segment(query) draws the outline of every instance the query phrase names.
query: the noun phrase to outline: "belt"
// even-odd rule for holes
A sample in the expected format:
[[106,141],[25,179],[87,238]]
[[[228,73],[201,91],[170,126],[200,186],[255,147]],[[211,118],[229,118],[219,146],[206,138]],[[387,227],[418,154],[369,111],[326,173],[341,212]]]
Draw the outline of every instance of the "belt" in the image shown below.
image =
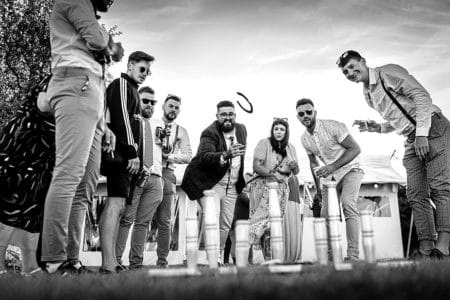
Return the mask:
[[94,73],[89,69],[81,67],[55,67],[57,68],[52,69],[52,74],[56,76],[85,76],[87,75],[93,79],[95,78],[98,79],[102,79],[102,77],[97,74]]

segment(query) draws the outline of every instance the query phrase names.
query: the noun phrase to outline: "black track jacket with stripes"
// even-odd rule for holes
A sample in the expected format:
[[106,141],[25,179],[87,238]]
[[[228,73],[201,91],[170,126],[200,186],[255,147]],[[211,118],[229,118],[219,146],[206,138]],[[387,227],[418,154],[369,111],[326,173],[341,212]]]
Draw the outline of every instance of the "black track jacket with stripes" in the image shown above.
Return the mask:
[[123,155],[125,159],[132,159],[138,157],[138,149],[140,134],[140,100],[137,88],[139,87],[134,80],[123,72],[120,77],[111,82],[106,91],[106,107],[109,111],[110,115],[110,119],[108,125],[116,136],[116,151],[119,151]]

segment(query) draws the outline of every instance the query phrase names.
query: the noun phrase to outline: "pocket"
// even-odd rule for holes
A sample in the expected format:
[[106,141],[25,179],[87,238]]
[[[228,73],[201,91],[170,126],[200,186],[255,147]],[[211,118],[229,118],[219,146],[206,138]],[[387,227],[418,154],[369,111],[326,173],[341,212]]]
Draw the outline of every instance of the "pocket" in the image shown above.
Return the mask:
[[445,143],[442,142],[442,140],[432,140],[432,138],[429,142],[429,151],[426,156],[426,161],[429,162],[431,161],[440,155],[440,154],[445,152],[446,150]]
[[432,122],[429,133],[429,139],[432,139],[437,138],[443,136],[446,131],[448,127],[449,123],[445,118],[438,114],[439,115],[434,115],[432,118]]
[[90,79],[88,75],[79,75],[81,76],[74,77],[70,79],[70,83],[76,94],[82,97],[86,97],[91,93],[92,89],[91,85],[93,84]]

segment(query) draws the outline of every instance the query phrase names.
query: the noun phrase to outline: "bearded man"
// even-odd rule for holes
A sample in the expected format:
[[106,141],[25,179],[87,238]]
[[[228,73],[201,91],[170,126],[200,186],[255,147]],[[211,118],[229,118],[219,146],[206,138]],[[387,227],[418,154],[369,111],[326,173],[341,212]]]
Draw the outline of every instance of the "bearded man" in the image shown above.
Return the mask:
[[247,134],[244,124],[236,123],[236,115],[235,108],[232,102],[228,101],[222,101],[217,104],[217,109],[216,120],[202,132],[199,145],[196,156],[192,160],[186,169],[181,186],[191,200],[197,200],[204,210],[204,201],[206,200],[203,194],[205,190],[211,189],[215,191],[217,196],[215,200],[216,213],[219,220],[220,242],[219,246],[220,250],[219,261],[219,265],[223,265],[223,251],[225,244],[233,219],[234,211],[237,195],[241,192],[245,185],[245,181],[243,176],[245,149]]

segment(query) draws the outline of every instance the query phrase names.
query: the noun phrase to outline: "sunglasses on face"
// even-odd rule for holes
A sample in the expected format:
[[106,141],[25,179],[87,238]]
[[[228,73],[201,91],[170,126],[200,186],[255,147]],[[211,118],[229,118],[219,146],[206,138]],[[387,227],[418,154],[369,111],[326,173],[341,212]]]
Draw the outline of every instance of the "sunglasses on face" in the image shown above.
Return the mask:
[[150,71],[150,69],[148,69],[145,67],[140,67],[139,70],[140,73],[144,73],[144,74],[148,75]]
[[311,116],[313,114],[313,110],[304,110],[306,111],[302,111],[298,112],[298,116],[300,117],[304,117],[306,115],[304,114]]
[[149,104],[149,103],[153,106],[155,105],[156,101],[156,100],[144,98],[140,100],[145,104]]

